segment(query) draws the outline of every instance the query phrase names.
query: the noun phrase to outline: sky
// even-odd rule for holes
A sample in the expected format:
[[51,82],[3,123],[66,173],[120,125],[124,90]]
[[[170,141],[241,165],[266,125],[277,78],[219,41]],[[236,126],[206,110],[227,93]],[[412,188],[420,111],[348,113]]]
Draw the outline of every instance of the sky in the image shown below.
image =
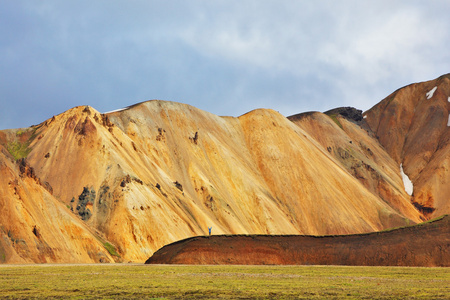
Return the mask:
[[450,72],[450,1],[446,0],[375,0],[342,0],[338,1],[312,0],[249,0],[231,1],[191,0],[187,1],[117,0],[53,0],[2,0],[0,4],[0,129],[27,127],[38,124],[75,106],[90,105],[102,113],[148,100],[157,99],[185,103],[220,116],[239,116],[257,108],[271,108],[286,116],[308,111],[323,111],[342,106],[352,106],[366,111],[400,87],[416,82],[431,80]]

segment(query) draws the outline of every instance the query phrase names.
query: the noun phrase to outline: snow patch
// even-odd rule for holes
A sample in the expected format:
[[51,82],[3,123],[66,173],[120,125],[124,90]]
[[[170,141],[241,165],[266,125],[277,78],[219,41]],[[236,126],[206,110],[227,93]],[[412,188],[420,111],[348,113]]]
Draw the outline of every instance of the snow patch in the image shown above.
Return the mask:
[[435,90],[436,92],[437,87],[436,85],[433,89],[426,93],[427,99],[431,99],[433,97]]
[[450,102],[450,97],[448,97],[448,102]]
[[402,164],[400,164],[400,170],[401,174],[405,189],[406,193],[411,196],[413,193],[413,184],[409,178],[404,172],[403,169]]
[[450,113],[449,116],[447,126],[450,127]]
[[[367,117],[367,115],[364,115],[363,119],[366,119]],[[449,99],[450,99],[450,98],[449,97]]]
[[127,109],[130,107],[126,107],[124,108],[118,109],[111,111],[103,113],[106,114],[116,112],[122,111]]

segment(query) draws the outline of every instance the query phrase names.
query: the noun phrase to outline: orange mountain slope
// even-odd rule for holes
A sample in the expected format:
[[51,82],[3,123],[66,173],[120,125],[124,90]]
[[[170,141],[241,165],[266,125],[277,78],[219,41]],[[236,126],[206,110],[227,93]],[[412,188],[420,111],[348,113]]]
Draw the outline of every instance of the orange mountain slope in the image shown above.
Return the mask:
[[375,134],[381,144],[398,165],[402,164],[405,173],[409,178],[413,185],[412,201],[420,211],[427,216],[432,217],[450,213],[450,115],[450,73],[431,81],[413,84],[398,90],[365,113],[367,123]]
[[[77,252],[87,262],[104,260],[143,261],[163,245],[192,236],[205,234],[210,226],[215,234],[303,234],[314,235],[363,233],[417,223],[431,215],[424,208],[429,206],[414,195],[424,189],[433,197],[433,216],[447,211],[449,201],[445,199],[448,179],[446,171],[437,175],[430,171],[425,175],[415,177],[411,172],[416,161],[411,158],[403,163],[405,173],[411,175],[415,193],[411,197],[405,192],[398,160],[383,143],[374,125],[379,117],[375,112],[376,107],[365,113],[365,119],[355,122],[339,113],[330,115],[315,113],[287,118],[272,110],[260,109],[236,118],[220,117],[184,104],[156,100],[137,104],[119,111],[103,114],[88,106],[74,108],[33,127],[0,131],[0,145],[3,145],[0,166],[7,166],[14,178],[0,177],[1,200],[5,207],[18,207],[13,186],[8,183],[18,177],[17,186],[24,189],[33,181],[33,191],[21,196],[26,210],[31,205],[41,205],[40,211],[60,209],[64,211],[64,222],[80,227],[86,235],[93,236],[105,256],[88,256],[94,252],[86,246]],[[62,238],[76,242],[66,231],[53,229],[62,226],[58,216],[44,221],[55,228],[41,226],[40,232],[47,237],[49,245]],[[6,236],[9,228],[32,227],[45,216],[37,215],[19,220],[5,215],[1,222]],[[432,162],[441,168],[441,162],[448,162],[448,144],[442,141],[449,128],[445,123],[440,135],[421,134],[439,137],[438,155],[432,154]],[[37,252],[19,251],[17,243],[10,246],[18,253],[17,261],[49,261],[37,258],[44,248],[37,247]],[[20,179],[20,164],[13,162],[19,158],[32,172],[35,179]],[[23,239],[28,246],[33,241],[22,238],[24,234],[19,229],[14,239]],[[106,243],[112,244],[120,257],[110,255]],[[34,201],[41,190],[42,205]],[[0,243],[0,257],[5,245],[4,238]],[[421,166],[422,170],[432,170],[433,165]],[[56,257],[57,262],[67,262],[68,258]],[[434,98],[445,88],[438,87]],[[4,262],[12,261],[5,256]]]

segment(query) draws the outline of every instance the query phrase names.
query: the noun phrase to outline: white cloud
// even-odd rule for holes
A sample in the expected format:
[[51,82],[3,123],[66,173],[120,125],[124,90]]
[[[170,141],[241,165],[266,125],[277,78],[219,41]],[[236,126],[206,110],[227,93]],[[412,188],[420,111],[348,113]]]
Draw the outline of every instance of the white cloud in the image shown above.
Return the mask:
[[[448,71],[450,65],[447,60],[449,52],[442,52],[443,40],[448,40],[446,29],[442,27],[439,19],[430,18],[422,8],[417,6],[408,6],[401,2],[386,9],[384,2],[378,1],[379,5],[369,2],[373,4],[352,12],[363,15],[364,20],[358,23],[346,22],[339,22],[335,34],[335,38],[325,43],[319,54],[320,60],[337,69],[340,75],[336,80],[335,84],[345,91],[344,97],[356,104],[363,102],[370,106],[381,100],[380,96],[384,97],[403,85],[421,80],[429,80]],[[437,71],[438,65],[442,71]],[[380,94],[380,90],[386,94]]]
[[[389,1],[365,2],[355,1],[337,2],[319,1],[313,5],[303,2],[296,2],[288,7],[281,6],[275,12],[273,6],[264,1],[260,4],[244,8],[230,4],[226,11],[201,18],[186,28],[180,38],[203,55],[235,65],[244,65],[248,68],[257,68],[263,72],[286,73],[300,77],[309,76],[332,82],[340,91],[341,101],[346,101],[361,105],[366,109],[388,94],[380,89],[381,93],[373,95],[375,90],[389,81],[412,83],[415,78],[432,79],[436,75],[436,61],[443,61],[445,53],[438,53],[443,41],[447,38],[446,30],[439,18],[433,19],[421,6]],[[400,87],[393,85],[390,92]]]

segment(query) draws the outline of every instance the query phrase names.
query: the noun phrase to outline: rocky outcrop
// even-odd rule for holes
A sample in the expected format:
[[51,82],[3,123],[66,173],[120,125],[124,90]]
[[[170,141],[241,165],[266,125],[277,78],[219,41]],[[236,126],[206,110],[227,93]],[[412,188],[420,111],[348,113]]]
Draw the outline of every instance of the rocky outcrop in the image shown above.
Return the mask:
[[78,202],[76,208],[76,210],[79,215],[82,219],[83,220],[87,221],[92,215],[92,211],[91,211],[96,197],[96,193],[94,189],[93,188],[89,189],[88,187],[84,187],[82,192],[78,198]]
[[450,217],[447,215],[437,220],[413,226],[386,231],[366,234],[337,236],[305,236],[243,235],[231,236],[225,235],[196,237],[177,242],[163,247],[147,260],[145,264],[206,264],[273,265],[348,265],[371,266],[409,266],[432,267],[450,267]]
[[331,116],[335,115],[339,115],[352,122],[357,123],[361,122],[363,119],[362,111],[352,107],[339,107],[341,108],[337,108],[324,112],[324,114]]

